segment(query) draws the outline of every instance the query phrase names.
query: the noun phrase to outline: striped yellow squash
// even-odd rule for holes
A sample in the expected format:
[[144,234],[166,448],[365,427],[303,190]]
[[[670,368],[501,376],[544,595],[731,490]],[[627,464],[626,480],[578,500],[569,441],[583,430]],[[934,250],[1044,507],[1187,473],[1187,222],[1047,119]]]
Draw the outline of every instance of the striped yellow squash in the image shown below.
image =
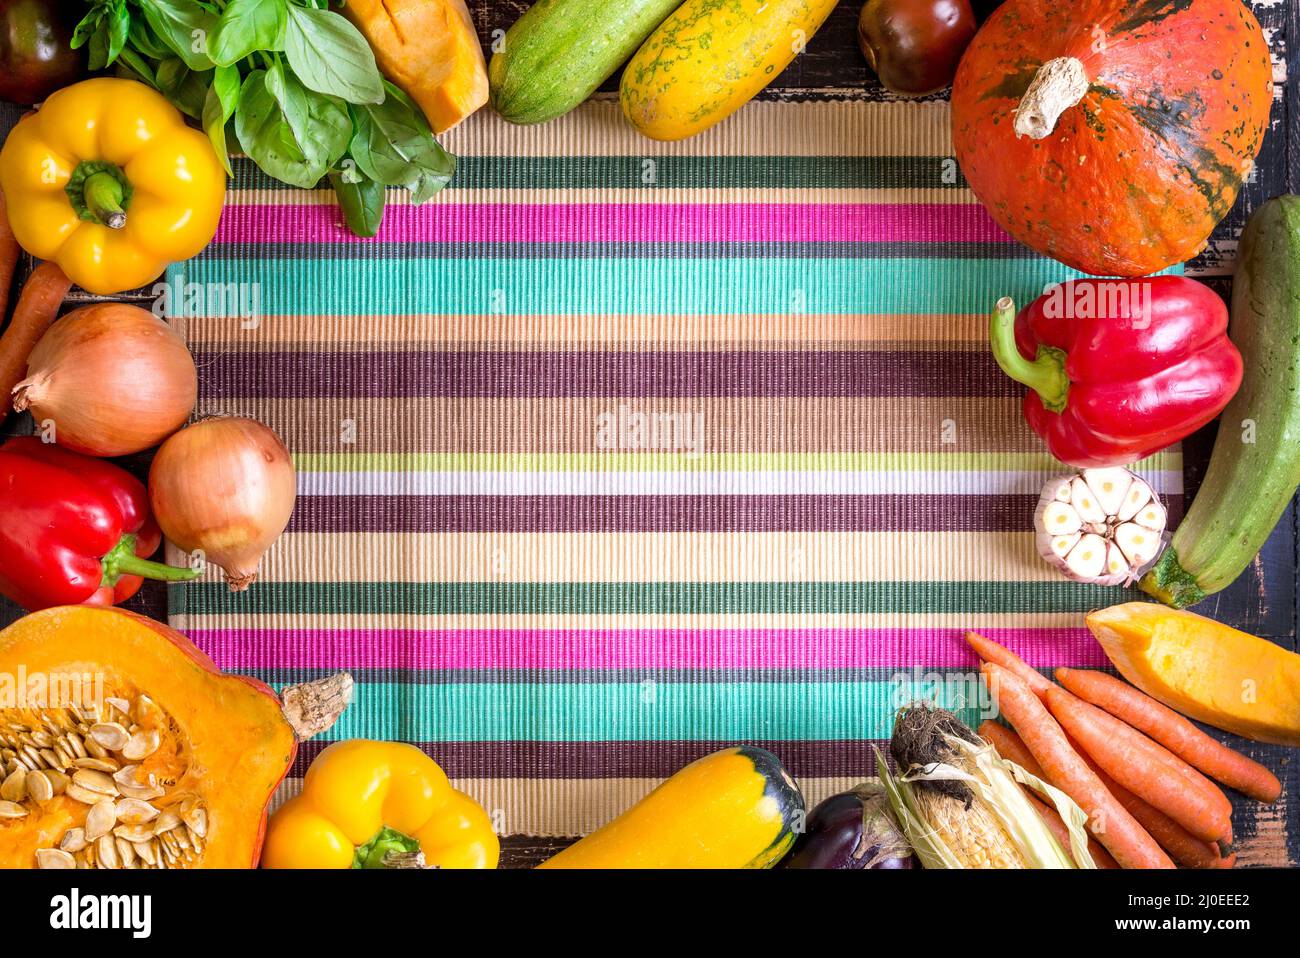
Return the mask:
[[745,104],[782,72],[827,18],[838,0],[686,0],[644,43],[625,68],[620,93],[624,113],[633,126],[646,136],[660,140],[676,140],[697,134],[725,118]]

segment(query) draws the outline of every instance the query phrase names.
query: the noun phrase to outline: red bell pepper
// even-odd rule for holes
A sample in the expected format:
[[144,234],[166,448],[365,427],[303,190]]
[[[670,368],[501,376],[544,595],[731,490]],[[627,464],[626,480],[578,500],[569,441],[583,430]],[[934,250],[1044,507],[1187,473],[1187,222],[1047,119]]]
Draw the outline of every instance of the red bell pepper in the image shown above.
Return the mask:
[[161,542],[161,532],[149,513],[145,486],[128,473],[108,462],[74,453],[32,437],[21,437],[0,445],[0,592],[31,611],[58,605],[86,604],[110,605],[127,600],[140,589],[144,577],[176,581],[194,579],[200,572],[147,560]]
[[1164,276],[1133,279],[1082,279],[1061,284],[1015,314],[1011,299],[1000,299],[990,321],[993,356],[1009,377],[1030,387],[1023,401],[1024,417],[1058,460],[1080,467],[1130,464],[1169,446],[1213,420],[1240,387],[1243,369],[1240,353],[1227,337],[1228,312],[1222,300],[1208,287],[1183,277]]

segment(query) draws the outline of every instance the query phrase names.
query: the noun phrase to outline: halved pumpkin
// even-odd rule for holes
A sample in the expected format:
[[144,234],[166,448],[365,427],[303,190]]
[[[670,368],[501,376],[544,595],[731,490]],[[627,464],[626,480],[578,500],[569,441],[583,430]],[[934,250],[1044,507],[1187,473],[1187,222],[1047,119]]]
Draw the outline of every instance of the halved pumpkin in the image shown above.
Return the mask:
[[351,678],[342,674],[286,691],[284,702],[266,685],[250,678],[223,674],[188,638],[162,624],[122,610],[80,606],[49,609],[25,617],[0,633],[0,867],[164,867],[245,868],[257,865],[270,797],[294,759],[298,741],[330,726],[351,697]]

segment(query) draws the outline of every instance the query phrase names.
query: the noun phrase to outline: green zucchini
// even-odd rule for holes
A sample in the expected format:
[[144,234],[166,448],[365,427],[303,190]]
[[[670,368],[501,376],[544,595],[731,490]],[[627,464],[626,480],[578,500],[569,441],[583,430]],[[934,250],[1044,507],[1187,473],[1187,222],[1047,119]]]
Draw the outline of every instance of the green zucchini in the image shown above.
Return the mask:
[[1227,586],[1250,564],[1281,517],[1300,484],[1300,197],[1288,194],[1265,202],[1251,217],[1241,239],[1233,293],[1229,336],[1242,354],[1245,370],[1241,388],[1223,412],[1205,480],[1164,555],[1139,583],[1142,589],[1166,604],[1182,609]]
[[489,67],[490,100],[495,110],[509,122],[524,124],[541,123],[567,113],[584,101],[618,68],[683,0],[539,0],[505,33],[500,50],[493,55]]

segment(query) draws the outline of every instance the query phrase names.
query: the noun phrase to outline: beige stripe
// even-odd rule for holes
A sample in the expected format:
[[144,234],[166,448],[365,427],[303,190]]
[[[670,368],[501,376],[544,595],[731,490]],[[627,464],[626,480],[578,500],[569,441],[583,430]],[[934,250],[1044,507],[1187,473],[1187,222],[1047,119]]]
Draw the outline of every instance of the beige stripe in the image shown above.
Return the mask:
[[589,101],[562,118],[534,126],[513,126],[489,110],[483,110],[440,139],[446,149],[459,156],[552,156],[613,155],[637,157],[794,155],[799,156],[919,155],[939,158],[951,156],[950,113],[947,102],[895,103],[869,102],[796,102],[754,101],[724,122],[696,136],[678,142],[658,142],[643,137],[624,121],[618,102],[602,98]]
[[1084,628],[1083,614],[1076,612],[994,613],[982,612],[940,613],[824,614],[703,614],[655,615],[632,612],[626,614],[568,615],[503,614],[427,616],[413,614],[387,615],[360,613],[352,615],[320,615],[305,613],[172,615],[169,622],[179,630],[265,629],[270,630],[392,630],[575,629],[588,630],[611,629],[792,629],[811,628],[846,629],[921,628],[970,630]]
[[620,406],[649,415],[678,414],[693,425],[702,414],[705,436],[701,452],[948,452],[981,451],[1038,452],[1042,443],[1021,418],[1018,400],[962,397],[928,398],[763,398],[621,399],[597,398],[448,399],[444,398],[377,399],[345,398],[207,400],[199,402],[198,415],[225,413],[256,417],[276,431],[295,454],[335,452],[615,452],[620,438],[601,424],[616,422]]
[[[458,204],[575,204],[650,203],[665,205],[712,203],[851,204],[975,204],[977,200],[968,188],[738,188],[716,189],[694,188],[576,188],[554,189],[508,188],[478,189],[460,186],[454,178],[444,192],[430,202]],[[267,189],[231,189],[225,200],[228,206],[297,206],[336,205],[335,194],[327,189],[308,190],[285,187],[274,187]],[[386,191],[388,206],[412,205],[410,192],[393,188]]]
[[963,348],[987,342],[987,318],[982,315],[941,314],[937,315],[900,315],[584,316],[535,315],[506,317],[481,315],[339,316],[266,316],[250,329],[237,317],[176,318],[172,323],[192,347],[241,350],[306,348],[336,351],[384,348],[394,350],[463,349],[528,350],[548,346],[589,350],[750,348],[782,350],[860,347],[874,349]]
[[[672,582],[1041,581],[1059,581],[1059,574],[1039,558],[1031,532],[783,532],[729,533],[671,532],[544,533],[292,533],[282,536],[261,563],[260,581],[364,582]],[[1024,523],[1028,529],[1033,518],[1027,512]]]

